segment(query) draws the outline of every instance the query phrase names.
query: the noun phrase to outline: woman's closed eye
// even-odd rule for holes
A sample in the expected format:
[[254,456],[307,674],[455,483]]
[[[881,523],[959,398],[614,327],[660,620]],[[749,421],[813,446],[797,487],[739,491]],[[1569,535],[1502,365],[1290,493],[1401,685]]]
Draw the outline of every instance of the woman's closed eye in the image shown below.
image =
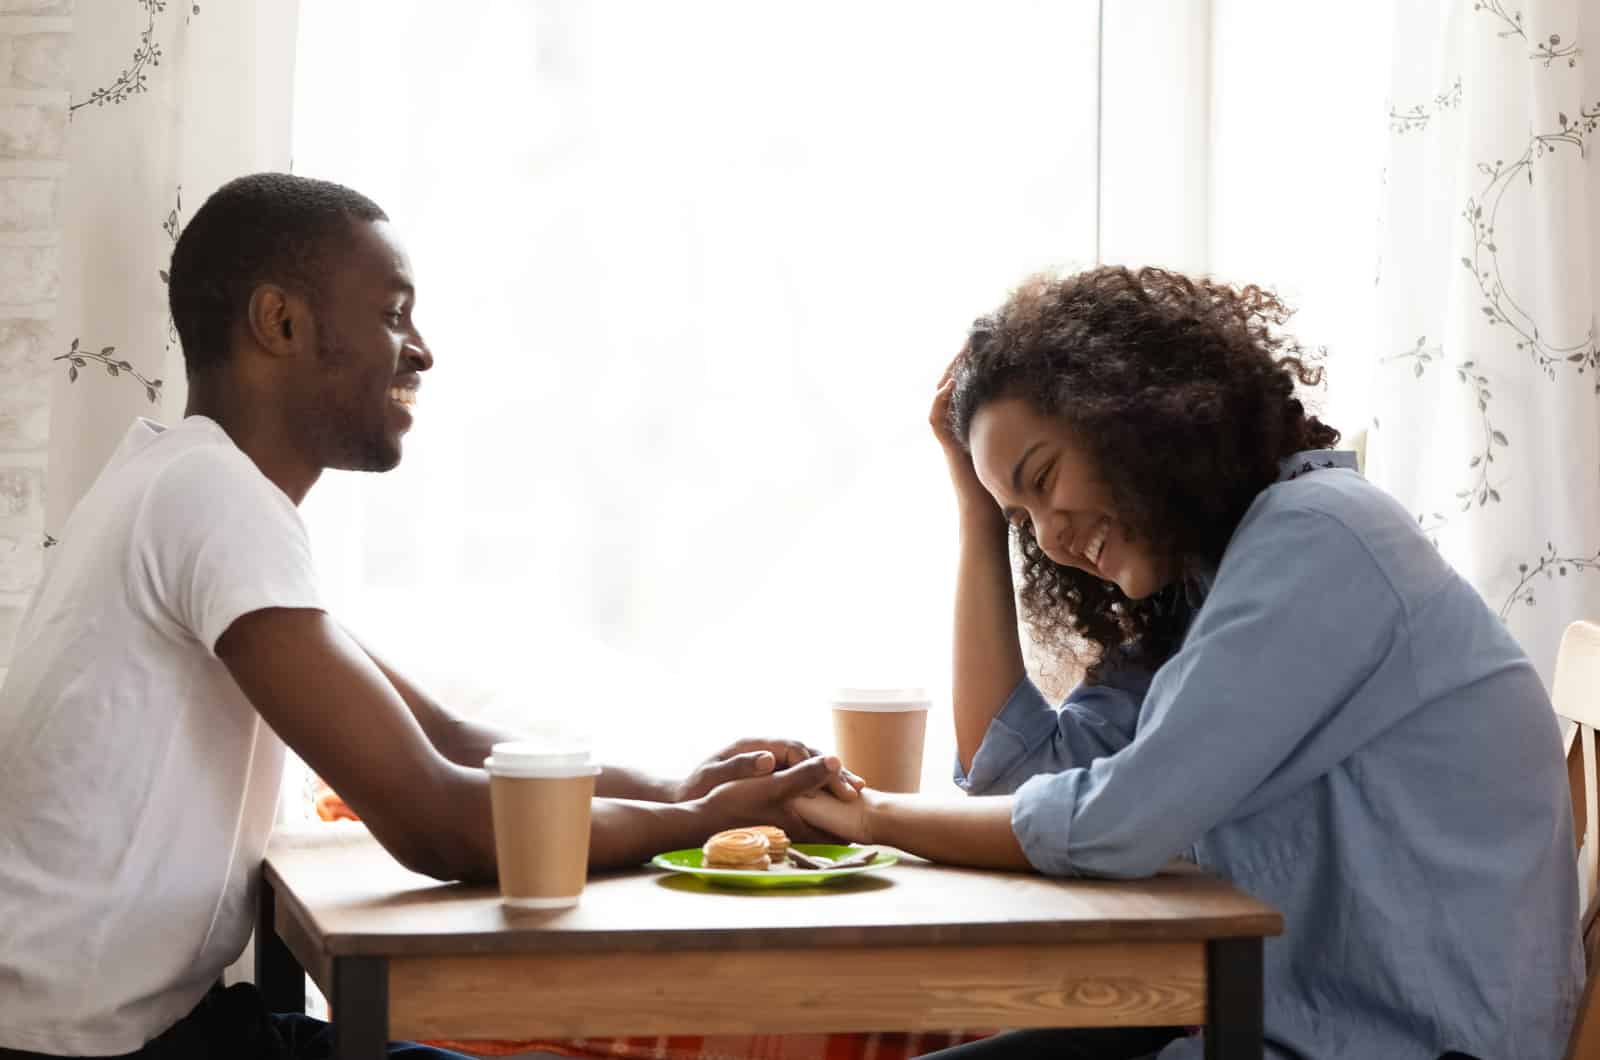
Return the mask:
[[1042,465],[1034,478],[1033,487],[1036,493],[1043,494],[1047,488],[1049,476],[1056,465],[1056,460],[1051,460]]

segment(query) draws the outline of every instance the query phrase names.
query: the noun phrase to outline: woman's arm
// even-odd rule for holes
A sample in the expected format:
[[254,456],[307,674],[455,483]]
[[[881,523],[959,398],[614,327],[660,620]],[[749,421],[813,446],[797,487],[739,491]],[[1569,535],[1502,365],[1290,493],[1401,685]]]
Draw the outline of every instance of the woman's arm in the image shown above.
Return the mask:
[[957,500],[960,533],[953,631],[953,665],[952,698],[959,761],[964,772],[971,769],[973,758],[989,726],[1026,672],[1019,639],[1006,524],[998,507],[978,480],[971,458],[949,431],[949,404],[953,389],[952,364],[939,383],[930,413],[930,425],[945,454]]
[[794,800],[795,811],[815,828],[855,842],[884,844],[944,864],[1025,871],[1032,868],[1011,826],[1012,799],[1007,796],[948,798],[893,794],[864,789],[860,797],[847,803],[823,793]]
[[1032,777],[1089,765],[1095,760],[1117,753],[1133,740],[1151,674],[1129,668],[1109,668],[1097,685],[1079,684],[1055,710],[1029,678],[1021,679],[989,726],[974,757],[955,777],[956,783],[973,796],[1011,794]]
[[1016,855],[1046,874],[1115,877],[1149,876],[1218,824],[1259,811],[1299,791],[1385,730],[1415,701],[1415,684],[1401,632],[1405,619],[1396,591],[1359,536],[1321,511],[1266,507],[1239,529],[1214,587],[1179,653],[1155,676],[1136,739],[1120,751],[1082,766],[1034,776],[1009,797],[968,798],[966,814],[946,800],[883,795],[869,790],[849,805],[825,798],[797,800],[796,810],[817,827],[858,841],[890,844],[940,861],[1001,867]]

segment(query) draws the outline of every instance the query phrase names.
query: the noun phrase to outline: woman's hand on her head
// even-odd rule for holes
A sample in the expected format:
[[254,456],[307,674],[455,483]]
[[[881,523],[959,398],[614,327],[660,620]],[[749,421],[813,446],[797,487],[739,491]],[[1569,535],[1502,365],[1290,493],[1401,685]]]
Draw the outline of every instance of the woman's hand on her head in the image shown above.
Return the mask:
[[966,348],[964,348],[947,366],[937,385],[929,415],[929,424],[944,453],[953,484],[963,513],[980,513],[986,518],[992,514],[995,521],[999,522],[999,514],[994,502],[977,477],[971,456],[953,433],[950,422],[950,405],[955,386],[954,373]]
[[[700,798],[728,781],[768,775],[775,771],[795,766],[823,753],[799,741],[761,738],[746,738],[734,742],[714,753],[677,784],[670,802],[685,802]],[[841,799],[854,799],[864,782],[848,770],[842,768],[827,781],[827,789]]]
[[864,789],[857,798],[845,802],[820,790],[795,799],[791,805],[795,815],[817,831],[847,842],[872,843],[869,816],[875,793]]

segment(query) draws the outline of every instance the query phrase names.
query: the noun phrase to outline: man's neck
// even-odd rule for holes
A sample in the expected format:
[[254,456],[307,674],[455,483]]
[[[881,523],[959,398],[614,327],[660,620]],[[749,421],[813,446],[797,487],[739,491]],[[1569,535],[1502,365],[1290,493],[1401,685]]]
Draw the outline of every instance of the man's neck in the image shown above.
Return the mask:
[[216,422],[240,450],[252,460],[263,474],[276,485],[298,506],[318,479],[322,469],[307,461],[297,450],[291,433],[280,420],[263,416],[251,402],[240,400],[238,395],[217,384],[206,385],[192,379],[185,416],[204,416]]

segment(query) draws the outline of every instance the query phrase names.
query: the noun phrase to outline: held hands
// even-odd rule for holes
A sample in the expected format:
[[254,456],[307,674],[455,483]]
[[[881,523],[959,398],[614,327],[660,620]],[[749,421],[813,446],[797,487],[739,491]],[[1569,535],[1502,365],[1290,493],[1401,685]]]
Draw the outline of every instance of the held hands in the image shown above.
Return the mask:
[[790,806],[794,814],[813,829],[837,837],[846,842],[869,844],[873,842],[870,825],[870,816],[878,798],[878,793],[869,789],[860,792],[856,798],[846,801],[822,791],[811,792],[794,799]]
[[[830,840],[833,835],[810,825],[793,810],[802,796],[813,795],[846,807],[859,801],[856,783],[848,780],[837,757],[816,755],[781,770],[725,781],[695,801],[707,817],[711,831],[762,824],[775,824],[797,841]],[[837,786],[849,791],[848,801],[827,792]],[[770,752],[745,752],[757,755]]]
[[[798,741],[749,738],[728,745],[697,766],[686,778],[678,782],[667,801],[684,802],[704,797],[719,786],[730,781],[770,775],[779,770],[786,770],[819,756],[820,752]],[[853,800],[863,784],[860,778],[847,770],[840,768],[827,776],[825,787],[840,799]]]

